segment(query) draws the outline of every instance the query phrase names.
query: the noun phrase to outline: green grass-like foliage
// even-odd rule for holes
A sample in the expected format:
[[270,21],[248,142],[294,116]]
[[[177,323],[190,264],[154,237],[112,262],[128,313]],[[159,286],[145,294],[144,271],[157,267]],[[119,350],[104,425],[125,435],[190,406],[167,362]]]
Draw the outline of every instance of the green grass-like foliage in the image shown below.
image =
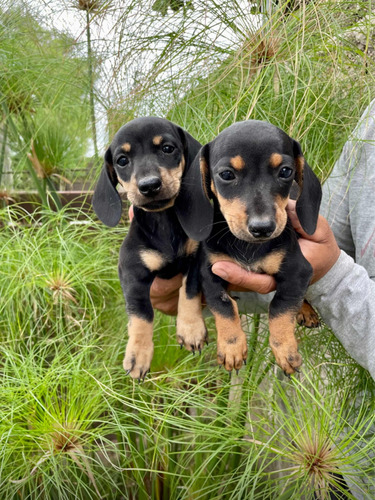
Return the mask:
[[126,339],[126,316],[116,270],[119,247],[127,228],[108,229],[77,210],[56,213],[39,210],[33,218],[17,207],[0,212],[2,257],[0,264],[1,305],[0,468],[0,497],[6,499],[28,498],[61,499],[134,498],[177,499],[312,498],[314,491],[324,499],[334,483],[340,489],[340,482],[331,474],[339,469],[366,493],[374,466],[373,450],[375,443],[372,427],[374,416],[372,385],[366,374],[346,354],[330,332],[323,328],[311,332],[299,331],[304,362],[302,375],[289,380],[275,367],[268,345],[266,318],[249,317],[245,325],[250,347],[248,365],[230,379],[225,371],[217,368],[215,333],[212,320],[207,320],[210,342],[199,357],[180,349],[175,339],[174,320],[158,314],[155,321],[155,353],[150,374],[142,385],[125,377],[122,362]]
[[[116,269],[119,248],[127,230],[124,225],[110,230],[83,212],[67,208],[57,213],[37,207],[33,217],[18,206],[0,210],[0,380],[0,499],[20,499],[190,499],[259,499],[270,500],[327,498],[332,488],[343,489],[338,472],[367,499],[374,497],[374,381],[348,356],[328,328],[297,332],[304,361],[301,374],[288,381],[275,365],[269,348],[266,316],[247,316],[245,328],[249,346],[249,364],[231,377],[217,367],[215,331],[212,319],[207,319],[210,343],[199,356],[180,350],[175,338],[174,319],[156,314],[154,335],[155,351],[150,374],[142,385],[126,377],[121,365],[126,343],[126,314]],[[145,2],[108,3],[114,19],[112,38],[102,55],[108,65],[100,77],[108,84],[96,89],[97,97],[109,113],[111,134],[130,117],[153,113],[171,118],[205,143],[233,121],[251,118],[271,121],[299,140],[309,163],[322,178],[327,175],[359,117],[373,95],[373,62],[367,50],[372,44],[372,26],[370,20],[371,2],[329,1],[299,2],[275,5],[260,30],[253,30],[238,1],[189,2],[189,9],[171,7],[167,1],[162,15]],[[61,84],[60,115],[49,116],[50,104],[56,96],[47,94],[32,119],[36,134],[32,135],[38,156],[52,158],[50,167],[63,166],[77,156],[58,130],[60,116],[69,117],[71,96],[64,97]],[[365,49],[360,49],[349,34],[359,29],[365,34]],[[20,79],[13,78],[10,87],[15,96],[24,98]],[[37,88],[31,73],[26,71],[26,82]],[[221,36],[230,36],[231,44],[221,44]],[[36,67],[40,79],[49,75]],[[101,89],[109,87],[109,95],[101,95]],[[31,106],[26,98],[22,111]],[[74,131],[67,118],[64,124]],[[62,84],[70,79],[62,74]]]

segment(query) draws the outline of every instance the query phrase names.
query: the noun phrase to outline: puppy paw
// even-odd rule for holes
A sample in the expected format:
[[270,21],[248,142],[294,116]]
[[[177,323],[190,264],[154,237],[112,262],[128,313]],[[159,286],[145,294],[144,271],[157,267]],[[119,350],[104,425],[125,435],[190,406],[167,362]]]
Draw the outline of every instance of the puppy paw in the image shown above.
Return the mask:
[[217,350],[217,360],[219,365],[223,365],[227,371],[238,370],[246,363],[247,355],[248,352],[246,335],[242,332],[240,333],[236,333],[231,336],[227,336],[221,339],[218,339]]
[[203,318],[200,317],[195,319],[191,318],[189,322],[182,319],[177,318],[177,325],[176,330],[177,341],[181,347],[183,346],[194,354],[196,350],[200,353],[203,348],[204,344],[208,344],[208,335],[206,327]]
[[315,328],[320,326],[320,321],[318,316],[316,312],[308,302],[304,301],[299,311],[296,316],[296,321],[297,319],[298,324],[310,328]]
[[298,370],[302,363],[302,357],[299,353],[297,349],[297,342],[293,341],[292,343],[283,343],[271,342],[271,347],[277,363],[287,376],[299,371]]
[[153,355],[154,347],[152,340],[148,341],[144,339],[141,341],[136,341],[129,339],[126,349],[123,365],[126,375],[130,375],[134,379],[143,380],[149,371]]

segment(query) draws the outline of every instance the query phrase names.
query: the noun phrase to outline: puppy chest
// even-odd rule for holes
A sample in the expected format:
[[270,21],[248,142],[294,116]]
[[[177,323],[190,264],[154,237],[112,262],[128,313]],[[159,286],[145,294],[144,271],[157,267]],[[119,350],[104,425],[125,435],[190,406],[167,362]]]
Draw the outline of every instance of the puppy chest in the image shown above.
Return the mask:
[[271,275],[277,274],[285,257],[285,250],[280,249],[264,255],[262,256],[257,255],[241,256],[231,256],[227,254],[219,253],[209,253],[209,261],[211,265],[219,261],[226,261],[235,263],[247,270],[259,273]]

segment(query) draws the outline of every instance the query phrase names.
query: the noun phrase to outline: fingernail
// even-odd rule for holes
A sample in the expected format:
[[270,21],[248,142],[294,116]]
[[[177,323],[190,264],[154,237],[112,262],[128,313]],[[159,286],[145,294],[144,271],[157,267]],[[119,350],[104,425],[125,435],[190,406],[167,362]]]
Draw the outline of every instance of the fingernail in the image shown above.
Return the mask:
[[225,269],[224,269],[219,265],[213,265],[212,270],[213,273],[219,276],[225,280],[229,279],[228,278],[228,275]]

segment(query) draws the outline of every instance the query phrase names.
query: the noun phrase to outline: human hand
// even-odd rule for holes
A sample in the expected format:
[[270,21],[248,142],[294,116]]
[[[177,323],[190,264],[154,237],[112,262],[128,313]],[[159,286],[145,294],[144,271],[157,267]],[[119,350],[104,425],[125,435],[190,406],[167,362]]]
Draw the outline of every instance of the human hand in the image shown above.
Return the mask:
[[[332,231],[328,223],[324,217],[319,216],[316,230],[313,235],[309,235],[304,232],[298,219],[295,206],[296,202],[290,199],[287,208],[288,216],[294,228],[301,236],[298,241],[304,256],[312,266],[313,270],[313,275],[311,283],[316,282],[328,272],[337,260],[340,254],[340,250],[337,244]],[[230,289],[238,291],[251,291],[263,294],[276,290],[276,280],[270,275],[260,274],[245,270],[235,263],[220,261],[214,264],[212,268],[213,272],[230,283]]]
[[157,277],[154,280],[151,286],[150,293],[150,297],[153,308],[154,308],[166,314],[175,316],[177,313],[179,290],[182,284],[182,274],[179,274],[168,280]]

